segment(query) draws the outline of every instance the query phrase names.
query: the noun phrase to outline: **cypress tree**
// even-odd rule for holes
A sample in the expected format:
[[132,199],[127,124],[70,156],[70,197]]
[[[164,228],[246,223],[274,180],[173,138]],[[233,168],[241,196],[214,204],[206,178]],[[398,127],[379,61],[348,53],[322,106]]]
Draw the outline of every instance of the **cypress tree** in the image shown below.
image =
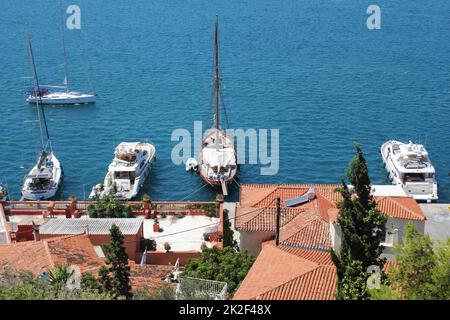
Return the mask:
[[231,228],[231,223],[229,220],[228,212],[230,212],[226,209],[224,209],[223,212],[223,246],[226,247],[233,247],[233,235],[234,233],[232,229]]
[[116,297],[124,296],[127,300],[132,298],[130,279],[130,268],[128,264],[128,256],[125,250],[124,243],[124,237],[118,227],[114,223],[110,230],[110,243],[103,246],[105,253],[105,264],[110,266],[103,268],[100,272],[100,277],[106,288],[110,288],[112,294]]
[[357,155],[351,160],[347,174],[349,182],[353,185],[351,189],[341,177],[341,187],[336,189],[342,196],[342,200],[338,203],[339,213],[337,221],[342,231],[340,253],[331,250],[331,257],[337,269],[338,288],[337,299],[368,299],[369,295],[366,289],[366,282],[369,275],[366,270],[371,265],[382,267],[384,261],[379,257],[383,250],[380,244],[385,235],[385,226],[387,219],[377,208],[371,193],[371,184],[365,159],[362,151],[358,144],[354,143]]

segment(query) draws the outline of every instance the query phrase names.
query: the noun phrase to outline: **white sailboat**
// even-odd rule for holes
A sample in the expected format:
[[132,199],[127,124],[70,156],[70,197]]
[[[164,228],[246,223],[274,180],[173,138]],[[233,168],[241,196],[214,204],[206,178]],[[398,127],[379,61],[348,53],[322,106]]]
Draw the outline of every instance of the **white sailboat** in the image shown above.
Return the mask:
[[86,93],[69,90],[68,62],[64,34],[64,25],[62,7],[61,8],[61,38],[64,55],[64,71],[65,75],[63,84],[62,86],[48,85],[43,85],[39,88],[34,87],[30,90],[26,101],[30,103],[38,103],[52,105],[60,105],[87,104],[96,102],[96,93]]
[[110,195],[119,200],[129,200],[136,196],[143,185],[151,169],[152,163],[155,157],[156,149],[152,144],[139,142],[122,142],[115,148],[115,157],[109,166],[107,175],[105,176],[104,183],[95,185],[89,197],[92,199],[99,198]]
[[238,170],[237,161],[233,137],[227,136],[225,132],[220,129],[219,114],[220,90],[221,86],[219,74],[218,20],[216,15],[215,32],[215,72],[214,83],[215,105],[215,111],[214,128],[207,131],[203,137],[201,148],[198,158],[198,169],[201,176],[204,181],[209,184],[216,187],[221,188],[224,195],[228,195],[227,187],[233,180]]
[[[25,177],[21,191],[22,199],[31,200],[44,200],[54,197],[61,183],[63,175],[62,167],[59,161],[53,152],[45,116],[43,105],[39,96],[36,104],[40,131],[41,150],[36,164]],[[27,31],[28,48],[32,67],[33,81],[38,91],[40,89],[39,82],[36,70],[34,56],[31,41]],[[45,140],[44,137],[44,130],[45,132]]]
[[380,149],[385,167],[393,184],[401,185],[405,192],[417,200],[422,201],[433,201],[438,199],[438,191],[437,182],[435,178],[435,169],[428,156],[428,153],[423,145],[419,144],[415,144],[410,141],[409,143],[404,143],[394,140],[389,140],[382,145]]

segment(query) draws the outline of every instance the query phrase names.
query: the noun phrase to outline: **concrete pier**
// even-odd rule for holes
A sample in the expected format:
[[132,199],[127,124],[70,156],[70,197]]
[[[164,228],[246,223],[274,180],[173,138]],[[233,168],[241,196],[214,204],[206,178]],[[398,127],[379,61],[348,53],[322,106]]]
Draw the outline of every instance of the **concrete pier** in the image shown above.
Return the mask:
[[429,235],[432,239],[439,240],[447,240],[450,236],[450,204],[446,204],[436,203],[427,204],[423,203],[424,204],[419,204],[427,218],[425,225],[425,233]]

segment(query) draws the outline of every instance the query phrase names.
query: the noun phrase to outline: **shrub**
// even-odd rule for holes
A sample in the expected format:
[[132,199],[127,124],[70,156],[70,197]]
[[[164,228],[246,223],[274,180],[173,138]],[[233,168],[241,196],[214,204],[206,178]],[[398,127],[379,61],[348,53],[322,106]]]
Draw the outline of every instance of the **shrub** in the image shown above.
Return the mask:
[[182,213],[176,213],[176,215],[175,216],[179,219],[183,218],[186,216]]
[[170,246],[169,242],[165,242],[164,245],[164,250],[165,248],[166,252],[169,252],[171,249],[171,244]]

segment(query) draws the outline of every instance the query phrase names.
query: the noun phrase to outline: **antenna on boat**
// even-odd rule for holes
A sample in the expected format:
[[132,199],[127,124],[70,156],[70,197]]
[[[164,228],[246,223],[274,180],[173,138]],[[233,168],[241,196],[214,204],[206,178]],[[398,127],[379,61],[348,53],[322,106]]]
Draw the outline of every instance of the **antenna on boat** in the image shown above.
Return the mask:
[[[41,145],[42,151],[45,151],[46,147],[44,143],[44,136],[43,132],[45,127],[45,131],[47,140],[47,144],[52,152],[51,140],[50,139],[44,111],[42,104],[42,101],[40,89],[38,76],[36,70],[34,55],[31,40],[29,33],[28,27],[28,23],[25,23],[25,31],[28,44],[28,49],[32,67],[32,74],[35,86],[34,90],[32,91],[36,91],[38,99],[36,101],[38,117],[39,122],[40,134]],[[44,128],[42,126],[42,121],[43,120],[44,124]],[[42,116],[42,120],[41,120],[41,116]]]
[[63,48],[64,58],[64,70],[65,72],[64,85],[66,89],[66,92],[69,92],[69,86],[68,71],[67,64],[68,66],[67,59],[67,52],[65,43],[64,30],[64,20],[62,3],[63,2],[59,1],[60,7],[61,31],[61,39]]

